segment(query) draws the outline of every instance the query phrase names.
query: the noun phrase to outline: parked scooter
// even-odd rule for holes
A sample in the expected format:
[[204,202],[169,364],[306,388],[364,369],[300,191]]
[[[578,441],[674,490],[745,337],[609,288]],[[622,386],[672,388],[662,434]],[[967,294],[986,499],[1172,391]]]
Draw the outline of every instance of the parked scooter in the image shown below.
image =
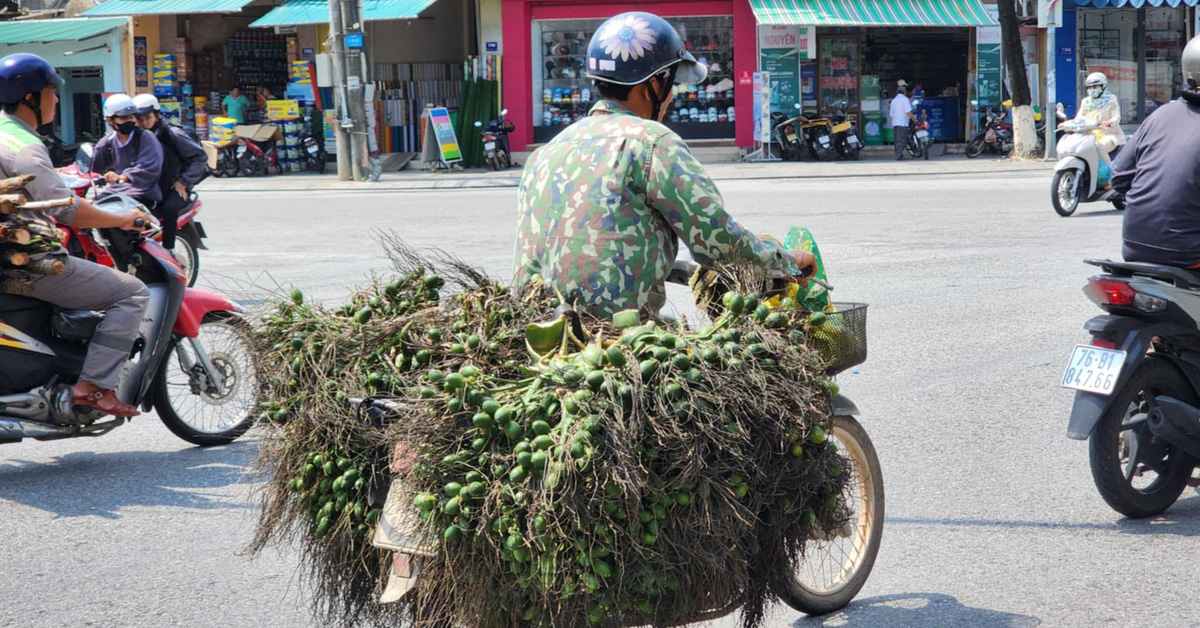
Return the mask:
[[[971,158],[977,157],[985,151],[1000,155],[1007,155],[1012,151],[1013,145],[1012,126],[1005,121],[1005,112],[1003,108],[998,112],[989,106],[985,108],[984,118],[979,131],[966,145],[965,152],[966,157]],[[978,101],[971,101],[972,108],[978,106]]]
[[[1101,160],[1097,134],[1099,127],[1095,122],[1084,119],[1073,119],[1059,125],[1067,134],[1057,143],[1057,151],[1060,158],[1052,181],[1051,198],[1054,209],[1061,216],[1071,216],[1081,202],[1110,202],[1118,210],[1125,210],[1125,200],[1122,194],[1110,188],[1105,189],[1112,176],[1111,168]],[[1111,157],[1117,156],[1115,150]]]
[[1195,349],[1200,343],[1200,273],[1175,267],[1105,260],[1085,260],[1089,264],[1100,267],[1104,272],[1090,279],[1084,292],[1107,313],[1089,320],[1084,326],[1091,336],[1090,344],[1075,347],[1060,385],[1076,390],[1067,436],[1088,441],[1091,473],[1101,496],[1114,510],[1130,517],[1149,517],[1163,512],[1175,502],[1187,486],[1198,485],[1194,473],[1200,453],[1200,356]]
[[[200,263],[199,250],[208,248],[204,241],[207,236],[203,226],[195,217],[203,205],[197,194],[192,192],[188,205],[181,209],[177,222],[177,239],[172,254],[184,270],[188,286],[194,286],[198,277]],[[93,145],[86,143],[79,148],[75,164],[57,170],[65,185],[74,191],[77,196],[96,200],[98,189],[104,185],[104,178],[90,170]],[[97,243],[89,229],[78,229],[69,225],[59,225],[60,230],[65,232],[64,248],[71,254],[93,262],[112,267],[115,263],[104,247]],[[161,243],[162,237],[161,229],[145,232],[145,236]]]
[[833,144],[838,155],[846,159],[853,160],[859,160],[862,144],[854,118],[848,115],[846,111],[848,105],[847,101],[842,101],[831,115]]
[[[250,428],[258,401],[255,364],[248,340],[249,327],[240,317],[240,308],[224,296],[187,288],[180,265],[151,238],[117,229],[100,229],[100,236],[120,271],[128,271],[146,284],[151,295],[135,347],[135,357],[125,366],[115,390],[118,400],[148,410],[153,407],[164,424],[180,438],[200,446],[228,444]],[[103,435],[126,422],[125,418],[109,417],[97,409],[73,405],[72,386],[77,380],[92,337],[103,315],[87,311],[62,310],[45,302],[21,296],[0,294],[0,330],[11,342],[0,343],[0,443],[14,443],[26,438],[46,440]],[[116,193],[98,201],[97,208],[125,211],[139,203]]]
[[305,165],[306,170],[318,173],[322,173],[326,170],[327,164],[327,156],[326,152],[321,144],[314,135],[310,118],[306,117],[303,132],[300,138],[300,143],[304,151]]
[[515,124],[506,118],[508,109],[501,109],[499,118],[491,121],[485,127],[481,121],[475,121],[475,128],[482,128],[481,136],[485,151],[485,160],[491,170],[496,171],[519,165],[512,161],[508,135],[515,131]]
[[833,125],[829,118],[822,118],[815,112],[801,111],[801,105],[797,103],[794,108],[801,113],[787,120],[781,112],[774,112],[771,117],[777,139],[780,143],[784,160],[799,160],[810,154],[815,160],[826,161],[833,159],[835,152],[833,141]]
[[261,124],[254,127],[238,127],[235,153],[239,175],[246,177],[276,174],[281,171],[278,155],[278,148],[275,138],[277,127],[272,124]]

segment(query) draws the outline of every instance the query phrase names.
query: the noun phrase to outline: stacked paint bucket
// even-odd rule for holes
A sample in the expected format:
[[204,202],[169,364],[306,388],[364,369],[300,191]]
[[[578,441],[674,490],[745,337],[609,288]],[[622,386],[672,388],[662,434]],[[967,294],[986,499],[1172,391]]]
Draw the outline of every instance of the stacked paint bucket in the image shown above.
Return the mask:
[[175,95],[176,72],[175,65],[175,56],[171,54],[155,54],[153,62],[153,92],[155,96],[162,97],[171,97]]
[[223,117],[216,117],[211,119],[211,141],[220,146],[224,146],[233,142],[235,135],[235,128],[238,124],[235,119]]
[[195,129],[200,139],[205,140],[209,139],[210,128],[209,127],[209,120],[207,108],[208,99],[204,96],[194,96],[195,116]]
[[289,120],[282,123],[284,135],[284,145],[281,157],[281,171],[300,172],[302,168],[300,137],[303,131],[303,123],[299,120]]

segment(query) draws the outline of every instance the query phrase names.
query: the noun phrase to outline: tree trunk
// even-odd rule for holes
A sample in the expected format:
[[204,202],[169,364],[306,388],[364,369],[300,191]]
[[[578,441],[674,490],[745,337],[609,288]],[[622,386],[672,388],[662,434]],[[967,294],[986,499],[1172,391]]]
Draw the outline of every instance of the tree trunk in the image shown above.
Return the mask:
[[1002,53],[1010,81],[1010,93],[1013,105],[1014,157],[1028,157],[1036,151],[1036,127],[1033,112],[1019,25],[1014,0],[999,0],[997,4],[1002,35]]

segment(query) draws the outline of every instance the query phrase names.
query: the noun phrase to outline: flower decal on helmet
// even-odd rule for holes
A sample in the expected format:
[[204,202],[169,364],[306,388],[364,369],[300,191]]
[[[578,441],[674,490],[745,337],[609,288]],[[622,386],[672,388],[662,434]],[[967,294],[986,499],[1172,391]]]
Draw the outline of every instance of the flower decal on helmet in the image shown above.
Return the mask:
[[649,22],[637,15],[631,14],[622,19],[609,22],[604,31],[598,36],[599,44],[614,60],[619,58],[623,61],[642,58],[657,41],[656,33],[650,26]]

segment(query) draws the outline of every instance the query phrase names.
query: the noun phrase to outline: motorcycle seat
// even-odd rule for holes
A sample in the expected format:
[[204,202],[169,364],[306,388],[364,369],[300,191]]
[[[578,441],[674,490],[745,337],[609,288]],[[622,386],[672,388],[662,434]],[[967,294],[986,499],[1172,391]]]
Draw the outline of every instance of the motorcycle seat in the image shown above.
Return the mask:
[[105,318],[104,313],[86,310],[68,310],[56,309],[51,322],[51,330],[55,337],[63,340],[81,342],[88,342],[94,335],[97,327]]
[[1109,260],[1085,259],[1085,263],[1099,267],[1115,276],[1121,277],[1144,276],[1171,282],[1178,287],[1189,289],[1200,289],[1200,273],[1188,269],[1171,266],[1138,262],[1120,262]]

